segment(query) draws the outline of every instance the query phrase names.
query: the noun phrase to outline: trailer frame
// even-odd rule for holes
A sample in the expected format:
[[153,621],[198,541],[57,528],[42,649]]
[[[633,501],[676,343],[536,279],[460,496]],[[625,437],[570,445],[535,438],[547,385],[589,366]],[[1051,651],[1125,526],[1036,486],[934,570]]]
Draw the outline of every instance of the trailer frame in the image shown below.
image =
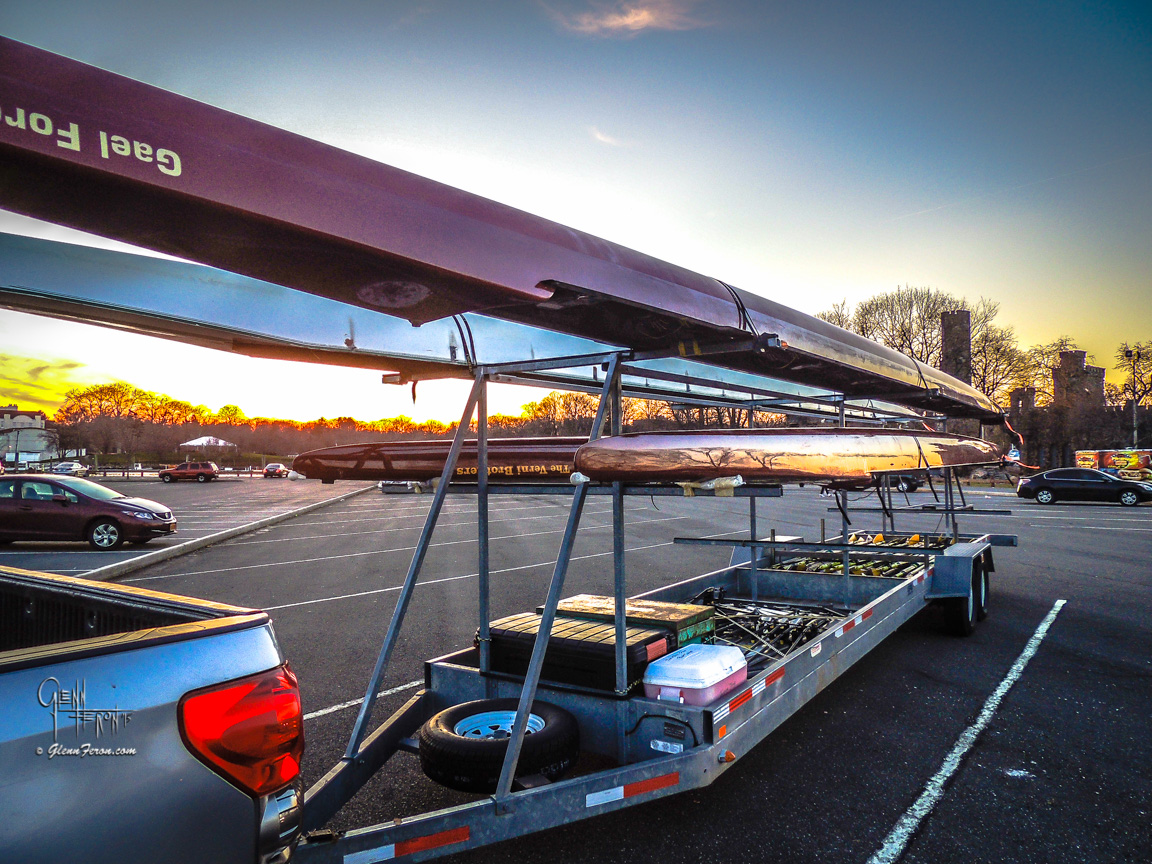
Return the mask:
[[[976,511],[963,500],[955,471],[945,471],[945,501],[942,507],[895,509],[886,477],[878,489],[883,526],[894,534],[896,513],[929,513],[950,518],[953,544],[941,549],[870,549],[850,542],[847,492],[835,490],[841,534],[819,541],[760,534],[755,501],[783,495],[779,484],[744,485],[720,493],[671,485],[575,482],[571,485],[489,485],[487,470],[487,383],[527,372],[538,373],[591,359],[586,355],[499,366],[477,366],[471,392],[430,503],[429,511],[343,757],[305,793],[302,817],[304,834],[295,851],[297,861],[359,864],[400,858],[421,861],[531,833],[707,785],[912,616],[934,601],[971,606],[993,568],[992,547],[1017,545],[1014,534],[960,535],[956,513]],[[709,705],[700,707],[631,695],[626,677],[624,499],[627,495],[717,495],[745,498],[749,503],[749,534],[746,539],[676,538],[679,543],[710,543],[732,546],[729,566],[637,595],[637,599],[684,602],[707,588],[721,588],[749,598],[781,598],[793,603],[839,604],[846,610],[842,621],[776,661],[766,663],[740,686]],[[342,832],[324,829],[326,822],[397,752],[419,752],[415,733],[428,718],[453,704],[504,697],[518,698],[516,717],[495,794],[468,803]],[[478,633],[476,646],[426,661],[424,687],[372,732],[368,730],[375,703],[443,503],[449,494],[475,494],[478,513]],[[571,505],[526,675],[512,676],[491,671],[488,505],[492,494],[570,494]],[[590,495],[611,495],[616,646],[615,693],[540,680],[543,662],[585,502]],[[573,713],[580,727],[581,750],[616,762],[614,766],[551,782],[540,776],[514,777],[531,705],[538,695]],[[622,374],[631,352],[601,355],[605,374],[590,439],[599,437],[607,421],[611,434],[621,434]],[[862,554],[922,561],[912,576],[901,579],[850,574],[849,557]],[[779,556],[791,550],[843,557],[843,576],[774,570]],[[474,413],[478,451],[477,483],[450,482]],[[749,393],[749,419],[754,416],[760,394]],[[839,401],[840,425],[845,425],[847,396]],[[774,402],[770,410],[787,412],[789,406]]]

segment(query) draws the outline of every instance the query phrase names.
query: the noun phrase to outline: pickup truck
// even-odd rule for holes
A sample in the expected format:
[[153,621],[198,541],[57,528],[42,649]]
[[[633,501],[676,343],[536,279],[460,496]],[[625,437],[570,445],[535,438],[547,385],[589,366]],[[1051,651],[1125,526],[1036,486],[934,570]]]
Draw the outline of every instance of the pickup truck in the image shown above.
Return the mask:
[[303,720],[297,682],[279,647],[268,616],[264,612],[140,589],[0,566],[0,838],[0,861],[36,862],[286,862],[299,835]]

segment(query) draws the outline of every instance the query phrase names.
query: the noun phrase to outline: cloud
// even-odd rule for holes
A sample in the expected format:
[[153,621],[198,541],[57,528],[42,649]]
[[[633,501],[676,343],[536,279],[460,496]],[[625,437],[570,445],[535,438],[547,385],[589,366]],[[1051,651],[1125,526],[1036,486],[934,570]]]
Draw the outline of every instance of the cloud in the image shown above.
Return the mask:
[[27,369],[26,373],[31,380],[38,380],[44,373],[49,372],[63,373],[74,369],[81,368],[83,364],[75,362],[64,362],[55,364],[44,364],[32,367]]
[[608,135],[599,130],[597,127],[594,126],[589,128],[593,138],[597,141],[604,144],[616,147],[623,146],[623,142],[621,140]]
[[83,368],[84,364],[67,360],[45,361],[40,358],[32,358],[16,355],[0,354],[0,405],[15,404],[24,409],[43,410],[50,416],[60,407],[68,390],[89,382],[82,381],[71,374],[74,370]]
[[613,0],[609,2],[597,2],[593,1],[591,8],[580,11],[564,11],[545,4],[546,8],[558,23],[567,30],[586,35],[606,37],[630,38],[649,30],[681,31],[698,29],[709,25],[695,15],[694,10],[700,0]]

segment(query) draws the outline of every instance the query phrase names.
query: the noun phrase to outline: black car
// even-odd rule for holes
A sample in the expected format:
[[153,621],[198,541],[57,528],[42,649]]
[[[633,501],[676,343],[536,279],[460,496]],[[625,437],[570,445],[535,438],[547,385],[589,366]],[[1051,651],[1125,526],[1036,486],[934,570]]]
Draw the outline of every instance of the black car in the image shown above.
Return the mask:
[[1019,497],[1034,499],[1037,503],[1050,504],[1057,500],[1074,501],[1116,502],[1128,506],[1134,506],[1142,502],[1152,500],[1152,484],[1122,479],[1094,469],[1076,468],[1060,468],[1019,479],[1016,492]]

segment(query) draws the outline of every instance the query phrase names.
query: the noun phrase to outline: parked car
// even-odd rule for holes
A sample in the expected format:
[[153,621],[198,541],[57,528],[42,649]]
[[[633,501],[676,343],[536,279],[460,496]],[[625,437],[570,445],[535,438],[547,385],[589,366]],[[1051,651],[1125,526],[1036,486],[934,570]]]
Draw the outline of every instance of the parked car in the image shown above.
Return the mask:
[[1046,471],[1019,480],[1016,492],[1019,497],[1033,499],[1040,504],[1050,504],[1058,500],[1077,501],[1118,502],[1127,506],[1134,506],[1142,502],[1152,500],[1152,484],[1144,482],[1121,479],[1095,469],[1077,468],[1060,468]]
[[900,492],[913,492],[920,488],[926,481],[923,475],[900,474],[898,475],[891,475],[891,482],[892,488]]
[[157,536],[165,536],[176,533],[177,523],[171,510],[162,504],[146,499],[126,496],[109,488],[85,479],[62,476],[11,475],[0,480],[0,544],[16,541],[86,540],[95,548],[101,550],[117,549],[125,541],[142,545]]
[[73,461],[68,462],[60,462],[53,466],[51,470],[52,474],[58,474],[74,476],[87,476],[88,472],[88,468],[81,463]]
[[270,463],[263,469],[263,476],[266,478],[273,478],[288,477],[289,469],[281,463]]
[[184,462],[172,468],[166,468],[159,471],[159,478],[166,483],[187,479],[203,483],[218,478],[220,473],[218,466],[213,462]]

